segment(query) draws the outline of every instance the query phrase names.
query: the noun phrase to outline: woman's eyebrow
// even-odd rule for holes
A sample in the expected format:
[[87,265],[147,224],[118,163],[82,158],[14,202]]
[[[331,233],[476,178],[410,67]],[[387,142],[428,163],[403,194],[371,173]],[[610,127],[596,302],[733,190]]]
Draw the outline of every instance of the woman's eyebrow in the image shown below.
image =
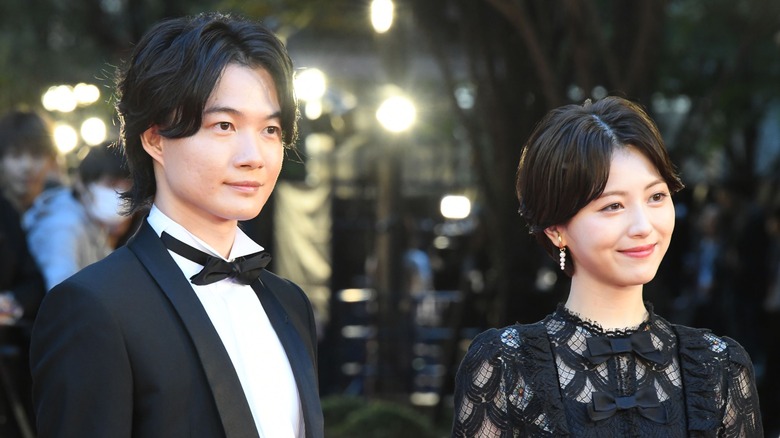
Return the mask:
[[[624,195],[628,192],[619,190],[613,190],[615,191],[604,192],[598,197],[600,198],[615,195],[617,196],[622,195]],[[644,191],[654,186],[665,183],[665,181],[661,179],[658,179],[651,182],[644,187]]]

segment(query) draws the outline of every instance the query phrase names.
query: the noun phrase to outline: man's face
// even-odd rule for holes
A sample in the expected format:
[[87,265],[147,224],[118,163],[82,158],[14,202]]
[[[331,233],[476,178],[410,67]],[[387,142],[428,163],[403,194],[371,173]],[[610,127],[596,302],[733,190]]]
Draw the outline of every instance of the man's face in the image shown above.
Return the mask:
[[0,177],[5,192],[16,203],[25,208],[43,191],[47,175],[52,167],[53,158],[45,155],[35,155],[23,150],[13,151],[0,159]]
[[200,129],[194,136],[177,139],[154,136],[158,144],[149,146],[148,137],[144,137],[144,146],[154,159],[157,188],[155,203],[165,214],[195,234],[199,231],[213,232],[215,226],[235,224],[239,220],[247,220],[257,216],[270,196],[280,173],[283,159],[283,149],[279,102],[272,77],[263,69],[231,64],[227,66],[206,104]]

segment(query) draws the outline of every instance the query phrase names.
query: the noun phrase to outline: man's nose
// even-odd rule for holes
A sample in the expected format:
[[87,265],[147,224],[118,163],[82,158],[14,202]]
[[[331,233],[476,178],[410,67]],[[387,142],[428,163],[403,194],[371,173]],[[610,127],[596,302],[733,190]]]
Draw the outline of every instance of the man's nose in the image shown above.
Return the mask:
[[250,132],[248,132],[240,136],[239,144],[240,146],[238,161],[241,166],[246,166],[255,168],[264,166],[265,162],[265,158],[263,152],[263,140],[260,135]]

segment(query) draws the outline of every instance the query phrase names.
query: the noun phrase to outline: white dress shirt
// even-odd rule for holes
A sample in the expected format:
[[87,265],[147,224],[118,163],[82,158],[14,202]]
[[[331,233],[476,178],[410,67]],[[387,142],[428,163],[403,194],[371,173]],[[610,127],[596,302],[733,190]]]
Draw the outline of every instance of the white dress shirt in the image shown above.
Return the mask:
[[[257,296],[251,286],[238,283],[229,278],[207,285],[191,285],[219,335],[238,375],[260,436],[269,438],[304,437],[304,424],[298,391],[288,358]],[[161,212],[157,207],[153,206],[147,220],[159,237],[164,232],[181,241],[210,255],[222,258],[218,252]],[[228,260],[260,251],[264,249],[253,241],[241,230],[237,228],[235,240]],[[187,279],[199,272],[203,267],[169,250],[171,255]]]

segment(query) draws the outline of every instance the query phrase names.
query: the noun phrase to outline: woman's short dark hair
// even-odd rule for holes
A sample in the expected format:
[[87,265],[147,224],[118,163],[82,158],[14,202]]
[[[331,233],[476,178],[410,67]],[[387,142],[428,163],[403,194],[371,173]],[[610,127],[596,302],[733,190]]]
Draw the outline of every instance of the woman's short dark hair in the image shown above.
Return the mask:
[[119,143],[124,151],[133,180],[133,187],[122,196],[129,204],[129,213],[135,212],[150,205],[156,192],[152,159],[141,146],[141,134],[154,125],[158,126],[160,135],[170,138],[182,138],[192,136],[200,129],[204,107],[226,66],[232,64],[264,69],[273,77],[280,105],[283,144],[288,148],[294,148],[297,137],[298,108],[293,89],[293,68],[291,60],[282,42],[262,24],[246,19],[218,13],[206,13],[195,16],[166,20],[154,26],[138,43],[126,68],[118,77],[116,107],[121,126]]
[[[658,128],[640,105],[619,97],[608,97],[594,103],[589,100],[583,105],[567,105],[550,111],[538,124],[524,147],[517,171],[516,186],[521,214],[528,223],[529,230],[550,256],[557,260],[558,249],[543,232],[546,228],[567,223],[581,209],[601,195],[606,186],[610,171],[611,160],[615,149],[632,146],[650,160],[657,169],[673,194],[684,187],[668,154]],[[564,271],[571,276],[575,270],[569,256]]]

